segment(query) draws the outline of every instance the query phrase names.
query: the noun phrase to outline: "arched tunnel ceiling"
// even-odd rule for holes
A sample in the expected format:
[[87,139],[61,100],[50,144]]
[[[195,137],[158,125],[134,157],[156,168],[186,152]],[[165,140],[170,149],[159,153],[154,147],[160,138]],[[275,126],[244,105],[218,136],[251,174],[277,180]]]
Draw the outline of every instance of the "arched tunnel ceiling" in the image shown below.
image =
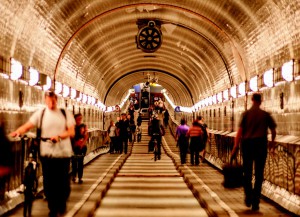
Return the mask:
[[[145,81],[144,77],[145,72],[154,73],[159,77],[159,84],[163,86],[177,105],[191,106],[202,98],[209,96],[264,72],[268,68],[274,67],[283,62],[299,56],[299,11],[300,5],[299,0],[276,1],[268,0],[182,0],[178,1],[170,0],[159,1],[121,0],[84,0],[80,1],[70,0],[19,0],[15,1],[1,0],[0,5],[2,16],[0,23],[1,36],[0,41],[1,49],[0,54],[5,57],[13,57],[21,61],[23,65],[32,66],[54,79],[100,99],[107,105],[118,105],[127,91],[134,85]],[[155,53],[146,53],[137,48],[135,38],[139,30],[136,22],[141,19],[154,20],[161,23],[162,41],[161,47]]]

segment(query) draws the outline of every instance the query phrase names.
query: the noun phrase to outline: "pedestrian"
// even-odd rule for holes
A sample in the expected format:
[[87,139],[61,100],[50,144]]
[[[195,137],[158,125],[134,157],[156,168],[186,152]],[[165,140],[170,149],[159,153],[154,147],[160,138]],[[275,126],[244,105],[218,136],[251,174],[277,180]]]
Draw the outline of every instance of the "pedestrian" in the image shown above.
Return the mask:
[[137,125],[141,125],[142,121],[141,113],[139,113],[138,116],[137,121]]
[[155,114],[151,122],[151,140],[150,140],[153,144],[155,139],[157,142],[158,155],[158,160],[160,160],[161,156],[161,144],[162,136],[166,135],[165,134],[165,131],[163,126],[160,120],[159,119],[157,114]]
[[13,137],[19,136],[25,133],[35,127],[40,127],[41,140],[39,146],[40,159],[42,164],[44,193],[48,202],[49,214],[50,217],[55,217],[59,214],[63,214],[66,210],[67,200],[70,194],[70,179],[69,175],[70,165],[70,161],[72,154],[72,150],[71,139],[75,134],[74,126],[75,122],[73,115],[69,111],[58,109],[57,104],[57,95],[52,91],[47,91],[45,94],[45,98],[46,108],[34,112],[27,122],[21,126],[15,131],[9,134]]
[[203,132],[203,138],[202,136],[203,145],[203,149],[202,154],[200,154],[201,159],[202,157],[202,162],[206,161],[205,160],[206,146],[207,141],[209,137],[208,131],[208,127],[206,123],[204,122],[204,118],[202,116],[198,116],[197,118],[199,126],[200,126]]
[[142,130],[141,123],[138,123],[137,126],[136,130],[137,136],[137,142],[141,142],[142,132]]
[[177,142],[177,146],[179,146],[180,154],[181,165],[186,163],[186,158],[188,147],[188,140],[187,133],[189,129],[189,126],[186,125],[186,120],[183,118],[182,117],[180,124],[181,125],[177,127],[176,131],[175,138]]
[[117,140],[116,142],[117,136],[117,128],[113,120],[111,120],[110,123],[110,125],[107,130],[107,133],[110,138],[110,151],[108,151],[112,154],[117,150],[116,145],[117,147]]
[[119,123],[121,119],[121,117],[119,116],[117,116],[117,119],[115,123],[116,128],[116,132],[115,145],[115,149],[116,153],[120,153],[121,147],[120,131]]
[[[246,207],[252,207],[252,211],[258,211],[259,207],[261,192],[262,185],[264,178],[264,169],[266,161],[268,148],[268,141],[267,137],[268,133],[268,127],[271,131],[271,135],[270,150],[273,151],[274,149],[274,142],[276,135],[276,124],[274,120],[269,113],[261,109],[260,106],[262,102],[262,97],[260,93],[254,93],[252,96],[252,107],[248,110],[242,115],[237,133],[234,146],[230,157],[236,157],[236,156],[240,142],[241,142],[241,149],[243,160],[244,183],[245,203]],[[254,188],[252,185],[252,176],[253,166],[254,164],[255,174],[254,172],[255,177]]]
[[197,120],[194,120],[191,127],[189,129],[187,133],[187,135],[190,139],[190,161],[191,165],[199,165],[199,151],[200,153],[203,149],[204,148],[202,139],[203,133],[203,132],[200,126],[199,125]]
[[122,112],[120,121],[118,123],[119,132],[120,148],[120,153],[123,153],[123,150],[125,154],[127,154],[128,146],[128,142],[130,130],[129,125],[129,119],[127,119],[126,113],[123,113]]
[[169,113],[167,109],[166,109],[163,114],[163,117],[164,127],[167,127],[168,126],[169,118]]
[[83,124],[82,121],[83,117],[81,113],[79,113],[74,115],[75,121],[76,122],[75,129],[75,135],[72,141],[73,152],[74,154],[72,157],[72,181],[76,183],[76,178],[78,174],[78,182],[79,184],[83,183],[82,176],[83,178],[84,158],[85,154],[86,156],[87,149],[87,145],[86,145],[88,138],[88,129],[87,125]]

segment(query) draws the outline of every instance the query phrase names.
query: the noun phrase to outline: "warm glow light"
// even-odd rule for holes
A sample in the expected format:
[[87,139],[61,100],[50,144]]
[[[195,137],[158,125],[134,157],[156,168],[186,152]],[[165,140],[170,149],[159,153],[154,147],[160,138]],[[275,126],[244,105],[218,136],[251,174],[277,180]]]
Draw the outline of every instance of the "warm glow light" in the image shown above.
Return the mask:
[[223,100],[222,92],[220,92],[217,94],[217,98],[218,102],[222,102]]
[[223,97],[225,101],[229,100],[229,93],[228,89],[227,89],[223,91]]
[[91,96],[87,96],[87,103],[90,104],[91,104],[92,100],[92,97]]
[[46,85],[43,85],[43,90],[46,91],[50,89],[51,88],[52,82],[49,76],[47,76],[46,81]]
[[94,105],[95,105],[96,101],[97,100],[93,97],[91,97],[91,104]]
[[67,85],[63,85],[63,97],[68,97],[70,93],[70,89]]
[[71,88],[70,97],[71,99],[75,99],[77,94],[77,91],[73,88]]
[[218,96],[214,95],[212,97],[212,101],[215,105],[217,102],[217,97]]
[[246,92],[245,83],[246,82],[241,82],[243,83],[240,83],[238,87],[239,93],[241,96],[244,96]]
[[205,105],[208,106],[209,104],[209,97],[205,98]]
[[110,107],[107,107],[106,111],[108,112],[112,112],[113,111],[113,107],[112,106],[108,106]]
[[87,102],[87,95],[83,94],[82,95],[82,102],[85,103]]
[[18,61],[12,58],[11,59],[11,74],[10,78],[13,80],[18,80],[22,75],[23,68],[21,63]]
[[258,90],[258,76],[256,76],[250,79],[250,89],[255,92],[259,91]]
[[293,79],[293,73],[294,63],[292,59],[291,61],[284,63],[281,69],[282,77],[287,81],[292,81]]
[[56,94],[60,94],[62,92],[63,88],[63,87],[62,83],[61,83],[57,81],[55,83],[55,92]]
[[273,69],[269,69],[271,70],[266,71],[263,76],[263,80],[265,85],[268,87],[273,87],[274,79],[273,73],[274,73]]
[[237,96],[237,88],[238,87],[234,86],[230,88],[230,93],[233,98],[236,98]]
[[30,76],[29,85],[32,86],[36,85],[38,83],[39,79],[39,72],[35,69],[31,67],[29,69]]

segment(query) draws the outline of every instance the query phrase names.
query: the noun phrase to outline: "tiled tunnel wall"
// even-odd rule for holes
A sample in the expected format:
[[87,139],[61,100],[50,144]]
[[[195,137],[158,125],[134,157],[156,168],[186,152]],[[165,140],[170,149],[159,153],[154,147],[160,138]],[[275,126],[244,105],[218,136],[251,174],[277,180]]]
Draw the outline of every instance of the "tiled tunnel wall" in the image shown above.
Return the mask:
[[[7,133],[11,132],[16,129],[28,120],[33,111],[41,107],[45,106],[44,102],[44,98],[43,91],[36,88],[25,85],[17,81],[11,81],[0,77],[0,117],[2,122],[4,123],[5,129]],[[83,114],[84,117],[83,122],[87,124],[90,129],[95,128],[102,129],[103,112],[93,106],[80,103],[70,99],[66,101],[60,96],[58,99],[58,106],[62,108],[67,108],[71,112],[75,114],[79,112]],[[23,99],[23,103],[20,108],[19,95],[22,91]]]
[[[289,135],[300,136],[300,127],[299,123],[300,119],[300,80],[297,81],[287,82],[269,89],[262,90],[263,102],[261,108],[271,113],[277,124],[277,134],[284,135]],[[218,130],[223,131],[236,131],[238,127],[239,122],[242,112],[245,111],[245,108],[250,108],[252,103],[251,100],[251,94],[249,94],[248,97],[240,97],[233,100],[233,110],[231,101],[227,101],[203,108],[198,113],[202,115],[205,119],[210,129]],[[283,94],[283,109],[281,106],[280,95]],[[231,120],[233,117],[233,123]]]
[[[263,103],[261,107],[271,113],[277,124],[277,134],[284,135],[289,135],[300,136],[300,125],[298,124],[300,120],[300,80],[298,81],[287,82],[275,87],[263,90]],[[41,90],[27,86],[19,82],[10,81],[0,77],[0,110],[1,118],[5,123],[6,130],[9,132],[15,129],[22,124],[26,122],[33,111],[42,106],[44,106],[43,102],[44,98]],[[238,123],[242,113],[245,109],[251,107],[251,95],[248,95],[247,102],[245,97],[240,97],[231,101],[227,101],[203,108],[196,113],[203,116],[210,129],[225,131],[236,131],[238,127]],[[89,128],[98,128],[102,129],[103,119],[103,113],[97,109],[91,106],[68,100],[67,103],[67,109],[74,113],[81,112],[84,116],[84,121],[88,124]],[[23,91],[23,104],[21,108],[19,106],[19,91]],[[66,102],[61,98],[59,98],[59,107],[66,107]],[[283,94],[283,108],[281,108],[280,95]],[[176,119],[180,120],[181,115],[175,115]],[[189,117],[191,123],[192,118],[190,115],[186,115]]]

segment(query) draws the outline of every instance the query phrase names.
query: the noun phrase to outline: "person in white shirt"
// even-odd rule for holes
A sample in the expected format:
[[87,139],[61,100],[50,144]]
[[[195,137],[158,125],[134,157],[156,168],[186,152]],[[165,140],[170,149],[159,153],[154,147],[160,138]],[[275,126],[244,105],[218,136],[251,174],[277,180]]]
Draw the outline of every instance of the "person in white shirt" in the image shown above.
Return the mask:
[[51,217],[55,217],[59,214],[63,214],[66,210],[66,205],[70,192],[70,178],[69,174],[70,166],[70,160],[73,153],[72,150],[71,139],[75,134],[74,128],[75,122],[73,115],[68,111],[57,108],[57,95],[52,91],[47,91],[45,94],[45,98],[46,108],[34,112],[26,123],[10,134],[10,136],[15,137],[25,133],[31,129],[37,127],[41,128],[40,148],[39,152],[43,171],[43,177],[44,193],[48,202],[48,207],[50,211],[49,216]]

